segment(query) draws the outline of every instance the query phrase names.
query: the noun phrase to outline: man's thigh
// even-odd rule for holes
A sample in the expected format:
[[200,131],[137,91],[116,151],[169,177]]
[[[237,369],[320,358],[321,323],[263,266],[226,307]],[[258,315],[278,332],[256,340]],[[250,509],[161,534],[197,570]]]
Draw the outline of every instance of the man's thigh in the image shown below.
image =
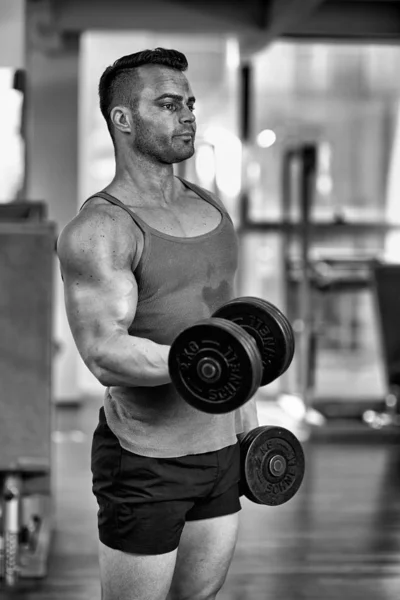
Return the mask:
[[219,475],[211,494],[198,502],[186,515],[186,522],[182,532],[178,549],[177,561],[168,600],[213,600],[225,581],[233,556],[237,541],[239,518],[241,507],[239,496],[240,462],[240,449],[238,445],[226,448],[218,452]]
[[178,550],[158,555],[139,555],[114,550],[99,542],[99,558],[102,594],[102,600],[175,600],[213,600],[225,581],[233,556],[237,539],[239,518],[237,513],[214,518],[187,522],[183,530]]
[[237,540],[238,530],[239,513],[214,518],[187,522],[184,527],[179,546],[175,569],[168,600],[213,600],[225,581],[233,556]]
[[143,555],[133,554],[110,548],[99,542],[99,560],[102,596],[102,600],[165,600],[170,586],[175,567],[177,551],[156,555]]

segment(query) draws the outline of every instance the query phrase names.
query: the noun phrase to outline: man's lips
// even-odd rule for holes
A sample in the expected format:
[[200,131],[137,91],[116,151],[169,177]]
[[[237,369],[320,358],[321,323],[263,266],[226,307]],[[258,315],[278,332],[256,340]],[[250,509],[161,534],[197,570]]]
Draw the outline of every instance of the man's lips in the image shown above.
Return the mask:
[[194,132],[190,132],[192,131],[188,132],[184,132],[177,134],[175,134],[175,136],[192,137],[194,137]]

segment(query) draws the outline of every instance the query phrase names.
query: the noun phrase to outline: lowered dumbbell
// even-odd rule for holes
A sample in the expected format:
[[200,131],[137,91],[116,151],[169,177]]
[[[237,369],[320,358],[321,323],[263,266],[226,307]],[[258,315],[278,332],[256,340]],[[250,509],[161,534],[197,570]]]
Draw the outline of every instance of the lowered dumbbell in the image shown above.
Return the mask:
[[203,320],[184,330],[172,343],[169,356],[169,369],[172,381],[180,394],[189,404],[202,411],[216,414],[229,412],[241,406],[251,398],[259,387],[272,382],[286,371],[292,360],[294,352],[294,336],[290,324],[286,318],[274,305],[261,299],[250,297],[242,297],[229,302],[216,311],[210,319]]
[[297,492],[303,480],[305,469],[305,461],[302,446],[295,436],[288,430],[282,427],[274,426],[265,426],[253,429],[240,440],[241,458],[241,478],[240,485],[242,494],[255,503],[276,506],[284,503],[291,499]]

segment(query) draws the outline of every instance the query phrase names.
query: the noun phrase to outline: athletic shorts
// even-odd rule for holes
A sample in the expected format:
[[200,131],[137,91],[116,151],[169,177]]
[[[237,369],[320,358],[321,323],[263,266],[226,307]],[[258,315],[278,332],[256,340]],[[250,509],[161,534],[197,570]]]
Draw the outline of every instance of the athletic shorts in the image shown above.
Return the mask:
[[93,435],[91,464],[93,479],[93,491],[98,503],[98,525],[100,541],[108,547],[126,552],[151,555],[167,553],[177,548],[185,522],[213,518],[235,513],[241,510],[239,495],[240,463],[240,443],[211,452],[174,458],[155,458],[138,455],[123,449],[107,424],[103,408],[101,408],[98,425]]

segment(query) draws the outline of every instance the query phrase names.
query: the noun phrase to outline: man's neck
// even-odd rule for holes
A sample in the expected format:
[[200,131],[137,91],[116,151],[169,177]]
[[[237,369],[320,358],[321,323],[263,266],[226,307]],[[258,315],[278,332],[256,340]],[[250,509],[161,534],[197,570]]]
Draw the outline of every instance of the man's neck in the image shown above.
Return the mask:
[[111,193],[118,193],[122,200],[125,200],[134,198],[145,205],[152,206],[165,206],[173,203],[181,186],[180,182],[175,178],[172,164],[163,164],[147,161],[144,159],[129,160],[117,158],[116,163],[116,171],[115,176],[111,183],[105,189]]

